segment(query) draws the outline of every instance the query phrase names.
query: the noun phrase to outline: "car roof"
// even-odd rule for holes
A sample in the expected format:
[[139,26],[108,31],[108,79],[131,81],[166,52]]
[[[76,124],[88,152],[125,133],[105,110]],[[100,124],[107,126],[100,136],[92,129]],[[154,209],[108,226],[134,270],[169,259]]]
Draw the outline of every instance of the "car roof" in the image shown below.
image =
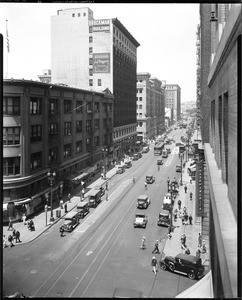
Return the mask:
[[65,219],[70,218],[71,218],[77,215],[79,213],[76,211],[72,211],[68,212],[65,216]]
[[199,258],[195,256],[181,253],[180,252],[177,256],[176,254],[176,258],[185,260],[190,262],[191,263],[197,264],[200,260],[201,262],[201,258]]
[[143,194],[139,196],[138,195],[138,199],[143,200],[147,199],[149,197],[147,195]]
[[79,202],[77,206],[78,207],[83,207],[89,203],[88,201],[82,201],[84,202]]
[[159,214],[162,215],[166,215],[166,216],[170,214],[171,213],[167,210],[161,210]]

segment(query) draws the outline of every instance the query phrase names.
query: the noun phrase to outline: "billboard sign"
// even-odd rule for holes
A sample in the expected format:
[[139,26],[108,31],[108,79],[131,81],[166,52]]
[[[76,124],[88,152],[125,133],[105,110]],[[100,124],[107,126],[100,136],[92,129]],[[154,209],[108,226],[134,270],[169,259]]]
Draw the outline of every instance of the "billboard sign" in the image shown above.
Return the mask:
[[100,32],[105,31],[109,32],[110,30],[110,19],[100,19],[98,20],[94,20],[93,23],[93,32]]
[[93,53],[93,73],[110,73],[110,53]]

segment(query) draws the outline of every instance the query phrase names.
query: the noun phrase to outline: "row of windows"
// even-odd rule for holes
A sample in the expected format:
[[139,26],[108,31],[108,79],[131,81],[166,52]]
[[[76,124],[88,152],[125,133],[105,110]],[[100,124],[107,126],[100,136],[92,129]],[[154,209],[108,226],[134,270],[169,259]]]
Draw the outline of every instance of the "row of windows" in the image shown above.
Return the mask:
[[138,88],[137,90],[136,88],[136,93],[142,93],[143,89],[144,88]]
[[141,97],[136,97],[136,101],[142,101],[144,99]]
[[134,52],[135,52],[135,48],[136,49],[134,45],[126,38],[124,34],[120,33],[122,32],[120,31],[115,27],[113,27],[113,32],[115,36],[116,34],[116,37],[120,39],[124,44]]
[[[97,86],[102,86],[102,81],[103,80],[99,79],[97,81]],[[93,79],[89,79],[89,86],[93,86]],[[91,69],[89,72],[90,77],[91,76],[93,75],[93,71],[91,72],[90,73]]]
[[[79,17],[81,17],[81,13],[76,13],[78,14],[72,13],[72,17],[76,17],[74,16]],[[87,16],[86,15],[86,13],[83,13],[83,17]]]
[[[12,115],[20,115],[20,97],[4,97],[3,100],[3,114]],[[30,115],[39,115],[43,113],[43,98],[31,97],[30,100]],[[90,108],[92,104],[91,102],[76,101],[76,108],[73,110],[77,113],[81,113],[83,112],[82,108],[85,104],[86,106],[86,112],[90,112]],[[49,104],[49,114],[53,115],[54,114],[58,113],[59,106],[59,102],[58,99],[50,99]],[[71,114],[72,112],[72,103],[74,103],[70,100],[64,100],[64,114]],[[95,102],[94,104],[94,108],[95,112],[99,112],[100,103],[99,102]],[[102,82],[101,79],[98,79],[98,86],[102,86]],[[93,80],[91,80],[90,83],[93,84]]]

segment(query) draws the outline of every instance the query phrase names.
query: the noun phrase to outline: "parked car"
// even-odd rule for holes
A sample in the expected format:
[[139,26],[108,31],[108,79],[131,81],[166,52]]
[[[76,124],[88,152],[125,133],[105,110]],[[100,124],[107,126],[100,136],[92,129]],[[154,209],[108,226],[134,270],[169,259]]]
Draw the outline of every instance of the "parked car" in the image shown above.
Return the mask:
[[65,220],[63,225],[64,231],[71,232],[79,223],[79,212],[77,211],[71,211],[65,215]]
[[176,172],[181,172],[182,170],[182,169],[180,165],[177,165],[176,168]]
[[204,275],[204,271],[205,269],[203,264],[202,266],[202,262],[201,258],[191,255],[179,253],[179,254],[174,257],[170,256],[164,256],[166,257],[160,259],[159,263],[160,267],[163,271],[168,269],[173,272],[177,272],[185,274],[191,279],[196,279],[194,278],[201,279]]
[[150,204],[150,199],[147,195],[143,194],[145,195],[140,195],[137,200],[137,208],[144,208],[146,209]]
[[162,209],[165,210],[171,210],[173,206],[174,202],[175,201],[171,199],[171,193],[166,193],[164,197],[163,203],[162,205]]
[[139,227],[146,228],[147,222],[148,222],[148,218],[146,214],[136,214],[135,216],[134,223],[134,227]]
[[161,212],[160,212],[158,217],[157,224],[159,226],[166,226],[166,227],[170,226],[170,212],[167,210],[161,210]]
[[125,168],[122,164],[122,166],[119,165],[116,171],[116,174],[121,174],[125,172]]
[[124,164],[125,169],[126,168],[130,168],[132,166],[132,162],[129,160],[130,161],[125,161]]
[[90,190],[87,194],[89,198],[89,207],[93,207],[96,208],[97,206],[101,201],[101,194],[102,194],[101,190],[97,190],[94,188]]
[[89,202],[87,201],[82,201],[84,202],[79,202],[76,209],[79,214],[79,218],[84,218],[87,213],[88,215],[89,211]]
[[152,183],[155,181],[155,177],[152,175],[146,175],[146,182],[151,184]]
[[144,148],[143,146],[142,153],[146,153],[149,152],[150,148],[149,150],[149,146],[145,146]]
[[157,161],[157,165],[162,165],[163,164],[163,160],[162,159],[158,159]]
[[171,152],[171,149],[170,148],[166,148],[168,154],[172,153]]

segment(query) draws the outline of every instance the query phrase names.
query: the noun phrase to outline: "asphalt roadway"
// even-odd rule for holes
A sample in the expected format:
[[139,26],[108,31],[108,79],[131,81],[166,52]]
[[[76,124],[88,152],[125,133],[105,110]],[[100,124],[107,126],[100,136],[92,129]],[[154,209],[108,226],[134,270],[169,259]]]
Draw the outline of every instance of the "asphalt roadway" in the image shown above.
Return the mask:
[[[160,239],[160,251],[164,250],[166,242],[167,228],[157,226],[157,219],[164,195],[167,190],[166,178],[177,176],[175,166],[178,162],[177,148],[174,144],[170,146],[172,152],[159,171],[157,169],[156,158],[153,153],[153,148],[139,160],[133,162],[133,166],[124,173],[113,176],[109,181],[108,202],[103,195],[102,201],[96,209],[92,208],[89,214],[82,220],[80,225],[71,233],[65,233],[64,237],[60,237],[59,226],[64,220],[60,219],[57,226],[52,225],[34,240],[19,247],[5,248],[3,255],[3,291],[7,294],[12,294],[17,291],[21,292],[28,296],[35,297],[88,297],[97,298],[102,297],[111,298],[116,287],[131,288],[142,292],[142,297],[155,298],[173,298],[178,294],[190,287],[196,282],[185,276],[159,270],[156,276],[152,271],[151,261],[155,240]],[[145,212],[148,216],[148,223],[146,229],[134,228],[133,223],[135,212],[139,211],[136,207],[137,196],[146,192],[151,199],[151,204]],[[153,174],[156,178],[155,183],[149,185],[147,192],[144,187],[145,174]],[[139,248],[143,235],[147,240],[147,247],[144,251]],[[136,176],[136,184],[132,182],[132,176]],[[177,140],[181,131],[175,132]],[[158,260],[160,255],[155,254]]]

